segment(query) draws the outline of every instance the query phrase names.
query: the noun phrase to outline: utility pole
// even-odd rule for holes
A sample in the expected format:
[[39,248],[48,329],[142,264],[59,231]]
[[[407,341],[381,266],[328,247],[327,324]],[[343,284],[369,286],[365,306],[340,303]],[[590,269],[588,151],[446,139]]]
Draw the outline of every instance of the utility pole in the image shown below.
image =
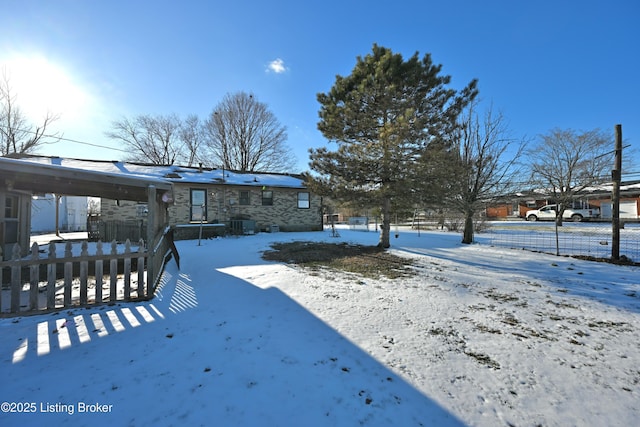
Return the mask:
[[620,258],[620,194],[622,162],[622,125],[618,123],[615,127],[615,152],[614,167],[612,171],[612,178],[613,182],[612,191],[612,248],[611,257],[613,261],[618,261]]

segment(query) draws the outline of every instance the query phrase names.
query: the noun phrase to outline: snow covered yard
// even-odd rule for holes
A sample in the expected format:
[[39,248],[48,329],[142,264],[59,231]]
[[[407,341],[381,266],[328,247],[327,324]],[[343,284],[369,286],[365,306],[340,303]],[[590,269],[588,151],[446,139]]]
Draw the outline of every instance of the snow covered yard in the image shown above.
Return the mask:
[[639,269],[478,245],[462,246],[458,233],[403,233],[392,242],[394,254],[415,258],[416,277],[398,279],[367,279],[331,270],[312,271],[262,260],[260,254],[274,241],[315,240],[376,244],[377,233],[340,230],[341,238],[332,238],[328,232],[263,234],[237,238],[177,242],[183,266],[179,272],[172,263],[154,301],[73,310],[50,315],[0,320],[0,399],[2,403],[1,426],[73,423],[77,425],[344,425],[600,426],[633,425],[640,414],[637,404],[640,381],[640,298]]

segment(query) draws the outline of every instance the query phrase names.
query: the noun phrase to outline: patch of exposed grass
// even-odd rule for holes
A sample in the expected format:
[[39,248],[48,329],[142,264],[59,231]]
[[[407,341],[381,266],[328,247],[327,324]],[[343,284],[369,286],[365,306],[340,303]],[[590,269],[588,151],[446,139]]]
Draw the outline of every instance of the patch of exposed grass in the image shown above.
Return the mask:
[[263,259],[288,263],[310,268],[323,267],[353,273],[370,278],[379,278],[383,276],[393,279],[415,275],[415,270],[411,268],[412,260],[393,255],[376,246],[353,245],[347,243],[303,242],[275,243],[271,245],[272,249],[263,253]]
[[476,360],[480,363],[489,367],[489,368],[496,369],[496,370],[500,369],[500,364],[496,361],[492,359],[487,355],[470,351],[465,351],[465,354],[470,357],[474,358]]

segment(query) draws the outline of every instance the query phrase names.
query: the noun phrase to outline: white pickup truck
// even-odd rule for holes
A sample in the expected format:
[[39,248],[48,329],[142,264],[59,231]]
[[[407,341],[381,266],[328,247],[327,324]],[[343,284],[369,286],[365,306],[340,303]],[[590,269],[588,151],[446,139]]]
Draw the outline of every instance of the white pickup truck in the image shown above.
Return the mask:
[[[569,220],[575,222],[579,222],[585,220],[598,218],[600,215],[600,210],[596,208],[582,209],[574,209],[566,208],[563,213],[563,220]],[[525,217],[527,221],[550,220],[556,220],[556,204],[553,205],[547,205],[536,210],[531,210],[527,211]]]

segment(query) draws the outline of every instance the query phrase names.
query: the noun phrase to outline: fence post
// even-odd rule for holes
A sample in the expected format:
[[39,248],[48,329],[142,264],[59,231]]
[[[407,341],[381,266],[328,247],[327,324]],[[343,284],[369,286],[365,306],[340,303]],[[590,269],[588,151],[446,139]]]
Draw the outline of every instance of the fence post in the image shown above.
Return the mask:
[[103,254],[103,244],[101,240],[99,240],[96,245],[96,254],[99,258],[95,262],[95,303],[102,303],[103,298],[102,297],[103,273],[103,261],[101,257]]
[[[88,302],[88,260],[84,260],[80,261],[80,305],[86,305]],[[81,247],[81,257],[88,257],[88,245],[87,241],[83,241]]]
[[113,256],[110,261],[110,302],[115,302],[117,299],[117,258],[114,257],[117,255],[117,244],[115,238],[111,243],[111,255]]
[[29,306],[29,310],[33,310],[38,309],[39,278],[40,267],[39,256],[39,248],[38,244],[34,242],[31,248],[31,258],[34,263],[30,267],[30,283]]
[[130,258],[131,250],[131,243],[129,239],[126,239],[125,245],[124,272],[124,299],[129,301],[131,294],[131,256]]
[[48,258],[49,262],[47,268],[47,302],[46,309],[55,309],[56,273],[57,266],[56,263],[56,251],[55,244],[53,241],[49,243],[49,249]]
[[138,281],[138,288],[137,293],[139,298],[146,296],[144,291],[145,287],[145,280],[144,276],[145,264],[145,259],[143,255],[145,250],[144,247],[144,241],[141,237],[139,240],[138,255],[137,263]]
[[[69,261],[64,263],[64,307],[71,306],[72,302],[73,270],[73,263]],[[65,249],[64,258],[72,258],[72,246],[69,240],[65,245]]]

